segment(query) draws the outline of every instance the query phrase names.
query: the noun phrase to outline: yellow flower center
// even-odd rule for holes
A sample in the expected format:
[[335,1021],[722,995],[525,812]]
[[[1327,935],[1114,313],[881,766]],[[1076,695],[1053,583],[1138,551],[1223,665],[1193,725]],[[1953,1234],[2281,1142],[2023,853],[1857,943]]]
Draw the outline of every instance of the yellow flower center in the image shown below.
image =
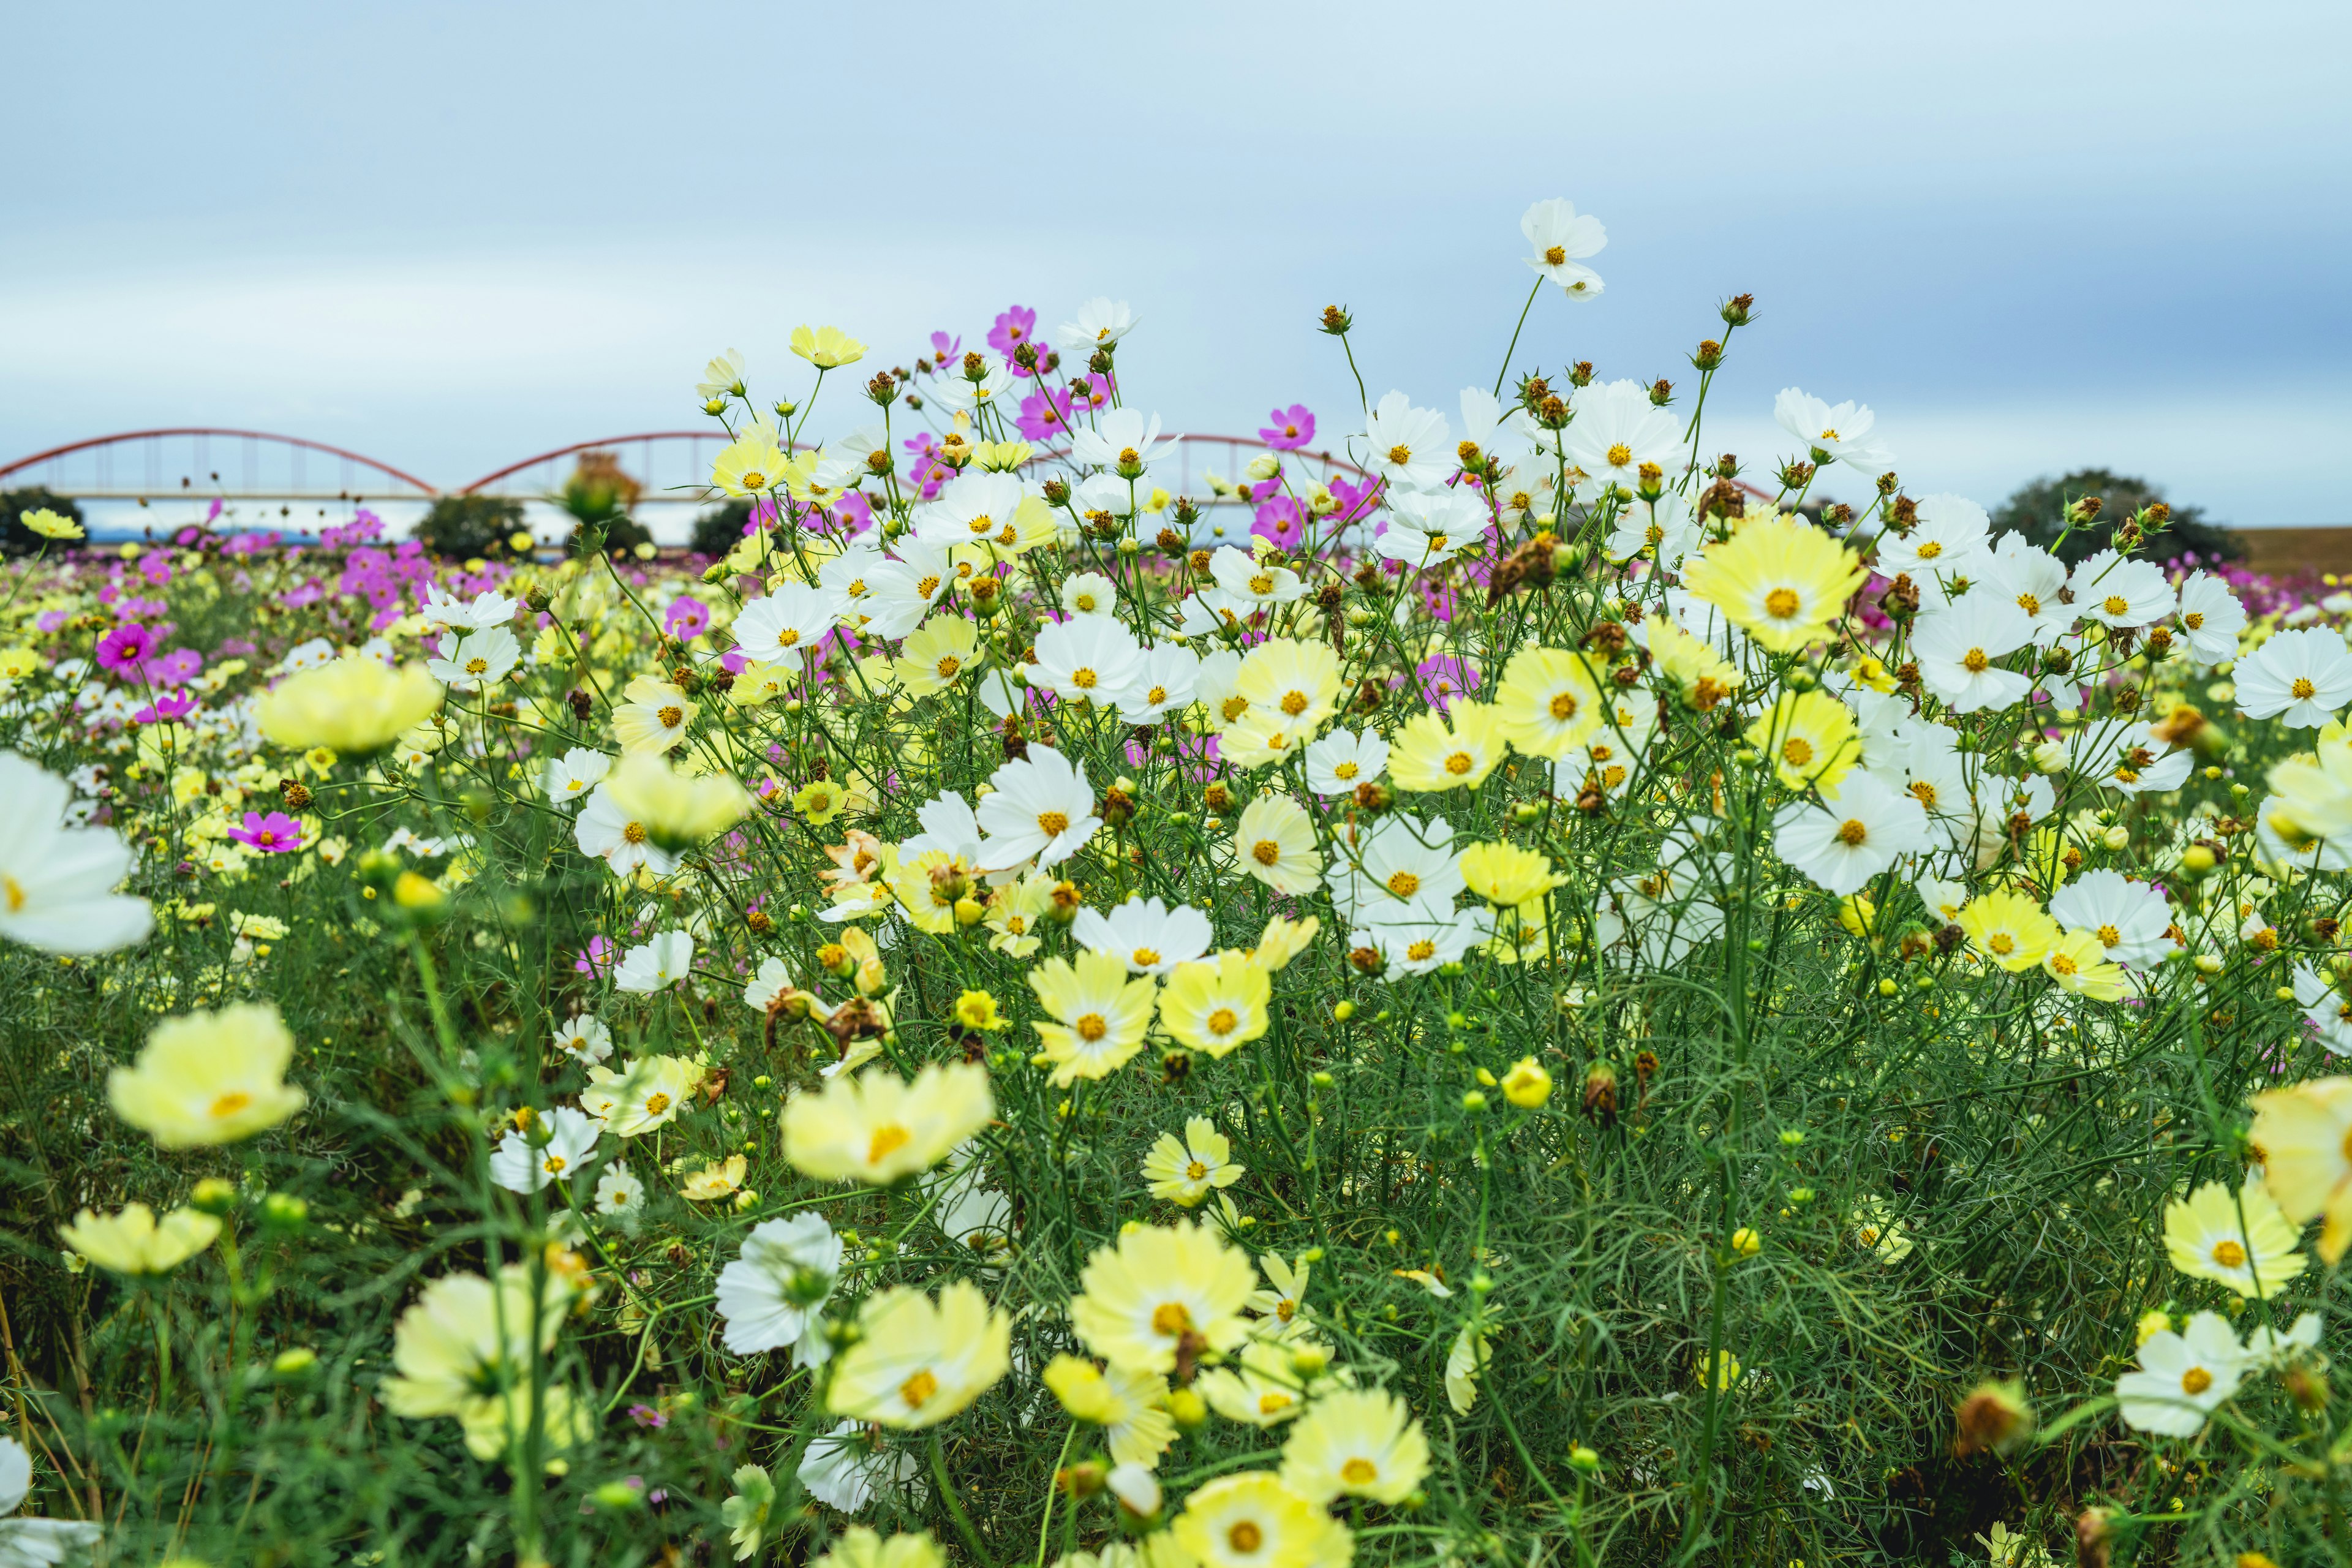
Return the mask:
[[1304,712],[1310,704],[1310,700],[1304,691],[1294,689],[1283,695],[1278,704],[1286,714],[1295,718]]
[[1176,1338],[1192,1328],[1192,1322],[1189,1310],[1182,1302],[1168,1301],[1160,1304],[1154,1309],[1151,1319],[1151,1327],[1155,1332],[1165,1337]]
[[1839,432],[1832,427],[1823,429],[1818,439],[1825,441],[1834,441],[1842,438]]
[[1355,761],[1345,761],[1335,765],[1331,770],[1334,777],[1343,781],[1353,780],[1359,775],[1360,769]]
[[633,821],[624,826],[622,836],[625,841],[630,844],[642,844],[646,841],[648,835],[642,824]]
[[1089,690],[1095,688],[1098,683],[1098,675],[1089,667],[1080,667],[1072,673],[1072,684],[1081,689]]
[[917,1372],[901,1384],[899,1391],[902,1400],[910,1409],[919,1408],[938,1392],[939,1384],[937,1377],[928,1368]]
[[1227,1531],[1228,1545],[1235,1552],[1241,1554],[1255,1553],[1263,1545],[1263,1531],[1255,1522],[1244,1520],[1231,1526]]
[[1058,836],[1068,829],[1069,820],[1066,813],[1056,810],[1048,810],[1039,814],[1036,819],[1039,829],[1049,836]]
[[2211,1386],[2213,1380],[2211,1373],[2206,1369],[2193,1366],[2186,1371],[2181,1377],[2181,1387],[2184,1394],[2193,1397],[2205,1392]]
[[1249,580],[1249,586],[1252,593],[1260,595],[1270,595],[1275,589],[1275,580],[1270,574],[1261,572],[1253,575]]
[[2182,618],[2187,628],[2192,631],[2202,628],[2205,617],[2202,612],[2192,611],[2185,614]]
[[1799,595],[1792,589],[1784,586],[1772,589],[1766,596],[1764,604],[1767,614],[1775,619],[1783,620],[1793,618],[1799,612],[1801,603]]
[[1617,443],[1609,447],[1606,454],[1606,462],[1612,467],[1624,467],[1631,463],[1633,456],[1630,447],[1623,443]]
[[2073,976],[2078,973],[2078,966],[2070,954],[2061,952],[2052,953],[2049,960],[2050,967],[2054,974],[2061,976]]
[[2015,942],[2012,934],[2006,931],[1997,931],[1988,939],[1987,945],[1991,952],[1999,956],[2007,956],[2014,951]]
[[1147,946],[1139,946],[1132,951],[1131,961],[1136,967],[1149,967],[1158,964],[1161,960],[1161,956],[1157,950]]
[[1572,691],[1564,690],[1554,694],[1548,705],[1550,715],[1555,721],[1566,722],[1573,719],[1580,706],[1579,697]]
[[1100,1041],[1108,1032],[1108,1024],[1099,1014],[1089,1013],[1080,1017],[1073,1026],[1080,1038],[1090,1044]]
[[994,527],[992,517],[987,514],[981,514],[968,521],[968,531],[976,536],[984,535]]
[[1423,938],[1415,941],[1408,945],[1407,953],[1409,961],[1417,963],[1425,962],[1433,956],[1436,951],[1436,945],[1433,939]]
[[663,1092],[657,1091],[648,1097],[646,1102],[645,1109],[647,1115],[656,1117],[663,1115],[670,1107],[672,1103],[670,1097]]
[[1391,893],[1401,899],[1412,897],[1421,885],[1421,879],[1416,873],[1406,869],[1401,869],[1392,874],[1387,880],[1386,885]]
[[2037,596],[2030,593],[2018,595],[2016,604],[2030,616],[2038,615],[2041,607],[2041,602]]
[[1391,465],[1404,466],[1410,462],[1412,454],[1408,445],[1399,444],[1391,447],[1388,455]]
[[1474,758],[1466,752],[1456,752],[1447,757],[1444,763],[1445,771],[1458,777],[1465,775],[1471,771],[1474,765]]
[[657,710],[657,721],[665,728],[677,728],[684,721],[684,714],[682,709],[676,705],[667,705]]
[[252,1102],[252,1097],[243,1091],[233,1090],[221,1093],[210,1105],[209,1113],[212,1118],[217,1120],[232,1117],[248,1107]]
[[1916,552],[1918,558],[1924,560],[1931,560],[1939,556],[1941,552],[1940,541],[1929,540],[1920,543]]
[[2214,1262],[2221,1267],[2232,1269],[2243,1267],[2246,1261],[2246,1254],[2242,1246],[2235,1239],[2225,1239],[2217,1244],[2212,1250],[2211,1256]]
[[944,655],[940,658],[935,668],[939,678],[944,680],[952,679],[960,670],[961,660],[955,655]]
[[1937,805],[1937,793],[1934,784],[1920,779],[1910,785],[1910,791],[1927,809],[1933,811]]
[[2096,928],[2096,933],[2103,945],[2111,948],[2120,943],[2120,932],[2114,924],[2103,924]]
[[753,469],[744,471],[741,477],[742,488],[752,490],[765,489],[768,483],[766,476],[759,470]]
[[1962,666],[1972,674],[1980,673],[1988,668],[1990,661],[1982,647],[1971,647],[1961,660]]
[[1200,1160],[1196,1159],[1190,1162],[1185,1168],[1185,1173],[1188,1180],[1196,1182],[1205,1179],[1209,1173],[1209,1167]]
[[1339,1474],[1344,1483],[1354,1487],[1369,1486],[1378,1479],[1377,1467],[1370,1460],[1360,1456],[1350,1458],[1342,1465]]
[[567,1163],[562,1155],[550,1153],[542,1163],[542,1168],[551,1174],[559,1174],[566,1168]]
[[928,574],[919,579],[917,584],[919,595],[927,599],[936,593],[941,584],[941,578],[936,574]]
[[1206,1027],[1210,1033],[1221,1037],[1231,1033],[1236,1028],[1238,1022],[1235,1013],[1229,1007],[1219,1007],[1210,1015],[1206,1022]]
[[485,674],[488,667],[487,659],[478,656],[469,659],[465,668],[469,675],[478,677]]
[[898,1123],[885,1123],[874,1131],[870,1138],[866,1160],[869,1164],[878,1163],[889,1154],[912,1141],[911,1131]]
[[1227,696],[1220,705],[1221,717],[1226,722],[1230,723],[1243,716],[1247,710],[1249,704],[1246,699],[1236,694]]
[[2110,595],[2102,601],[2102,608],[2109,615],[2119,616],[2125,614],[2128,607],[2128,601],[2123,595]]
[[1842,843],[1850,847],[1857,847],[1863,844],[1867,837],[1867,826],[1859,819],[1850,818],[1843,822],[1837,831],[1836,837]]
[[1814,750],[1809,741],[1802,737],[1791,736],[1785,742],[1782,751],[1784,760],[1791,768],[1801,768],[1809,764],[1814,755]]
[[1275,840],[1265,839],[1257,842],[1252,848],[1253,858],[1262,866],[1272,868],[1279,861],[1281,852],[1279,845]]
[[1261,1394],[1259,1400],[1259,1411],[1262,1415],[1272,1415],[1289,1407],[1295,1402],[1290,1394],[1276,1391],[1270,1391]]
[[27,903],[27,896],[23,887],[13,876],[0,874],[0,894],[4,894],[7,910],[12,913],[20,912]]
[[1545,259],[1548,265],[1558,266],[1564,264],[1567,258],[1564,246],[1555,245],[1548,247],[1544,253]]
[[2307,678],[2298,677],[2291,684],[2291,692],[2297,700],[2307,700],[2314,696],[2315,691],[2315,684]]

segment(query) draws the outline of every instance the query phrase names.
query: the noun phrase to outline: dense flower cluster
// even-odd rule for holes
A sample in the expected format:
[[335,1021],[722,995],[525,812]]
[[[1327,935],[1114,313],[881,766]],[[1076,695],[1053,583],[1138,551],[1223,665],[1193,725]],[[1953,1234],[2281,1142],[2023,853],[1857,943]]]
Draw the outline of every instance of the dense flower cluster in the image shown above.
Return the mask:
[[[1337,1568],[1351,1560],[1834,1561],[1958,1535],[1888,1458],[2032,1452],[2000,1499],[2095,1553],[2172,1514],[2233,1549],[2319,1539],[2163,1448],[2219,1426],[2265,1463],[2274,1502],[2330,1466],[2327,1289],[2352,1237],[2352,1080],[2310,1070],[2352,1045],[2342,873],[2352,868],[2352,607],[2168,555],[2160,505],[2116,519],[2084,497],[2053,526],[2102,544],[2074,565],[1955,494],[1908,495],[1871,408],[1783,390],[1772,406],[1791,449],[1768,470],[1699,446],[1709,389],[1754,304],[1738,297],[1696,354],[1696,389],[1520,364],[1436,407],[1395,390],[1349,412],[1276,407],[1245,470],[1176,494],[1171,436],[1135,396],[1136,313],[1097,299],[1047,332],[1026,308],[858,383],[866,346],[830,325],[792,334],[814,384],[762,406],[740,354],[712,359],[695,394],[726,435],[710,486],[751,505],[740,542],[694,573],[583,547],[562,563],[442,567],[360,518],[313,547],[208,531],[27,566],[0,624],[0,929],[24,977],[20,1039],[88,1026],[115,1053],[60,1058],[57,1092],[131,1152],[48,1181],[50,1274],[114,1276],[102,1353],[173,1399],[173,1361],[219,1419],[349,1453],[362,1406],[441,1492],[371,1480],[377,1513],[303,1534],[276,1503],[256,1522],[193,1460],[184,1506],[99,1463],[112,1421],[42,1398],[63,1490],[122,1489],[130,1540],[195,1538],[240,1561],[264,1538],[381,1551],[410,1510],[453,1518],[418,1560],[572,1561],[573,1539],[890,1568],[1057,1554],[1068,1568]],[[1535,289],[1598,300],[1601,225],[1556,200],[1524,217]],[[1927,1436],[1902,1423],[1993,1373],[2114,1405],[2104,1447],[2089,1404],[2038,1437],[2020,1384],[1989,1382]],[[0,1521],[58,1553],[88,1545],[95,1527]],[[2019,1229],[2085,1237],[2079,1279]],[[2043,1550],[1988,1515],[1996,1563]]]

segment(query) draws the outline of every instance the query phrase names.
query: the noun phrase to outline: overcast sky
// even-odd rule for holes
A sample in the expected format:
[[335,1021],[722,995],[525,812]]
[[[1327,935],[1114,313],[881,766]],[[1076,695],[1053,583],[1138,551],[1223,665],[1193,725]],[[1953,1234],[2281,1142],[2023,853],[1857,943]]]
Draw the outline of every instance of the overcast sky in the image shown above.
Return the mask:
[[66,439],[152,425],[249,426],[348,446],[447,486],[569,440],[698,424],[691,386],[711,353],[740,346],[765,398],[805,383],[784,342],[798,322],[836,322],[902,362],[939,326],[976,341],[1005,304],[1032,304],[1047,328],[1098,292],[1130,301],[1142,323],[1120,359],[1129,397],[1182,430],[1248,432],[1273,404],[1307,401],[1332,434],[1360,416],[1353,380],[1313,321],[1324,303],[1348,303],[1367,381],[1450,410],[1462,385],[1490,384],[1529,282],[1517,220],[1531,200],[1561,195],[1608,225],[1600,300],[1538,300],[1519,359],[1680,382],[1722,296],[1754,292],[1760,321],[1736,340],[1706,444],[1764,465],[1787,447],[1769,421],[1780,386],[1871,403],[1911,493],[1954,489],[1990,504],[2034,475],[2095,463],[2141,472],[2239,526],[2352,521],[2340,458],[2352,421],[2352,100],[2341,89],[2352,5],[2161,3],[1428,5],[0,5],[0,52],[23,84],[0,154],[0,461]]

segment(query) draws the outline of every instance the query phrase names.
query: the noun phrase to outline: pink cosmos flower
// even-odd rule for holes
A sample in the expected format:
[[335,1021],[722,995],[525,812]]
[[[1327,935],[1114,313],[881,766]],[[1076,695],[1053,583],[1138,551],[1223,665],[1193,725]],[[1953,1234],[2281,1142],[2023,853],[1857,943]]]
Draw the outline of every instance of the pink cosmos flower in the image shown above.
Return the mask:
[[1456,696],[1466,696],[1479,686],[1480,679],[1475,668],[1457,658],[1442,655],[1425,660],[1415,668],[1421,681],[1423,700],[1442,711],[1448,711],[1450,700]]
[[672,602],[665,615],[664,626],[667,635],[681,641],[690,641],[707,628],[710,621],[710,613],[708,607],[690,596],[681,596]]
[[929,336],[933,361],[944,366],[959,358],[961,353],[961,337],[943,331],[934,331]]
[[1297,501],[1292,497],[1276,495],[1257,506],[1252,531],[1254,534],[1266,539],[1286,552],[1296,548],[1303,536],[1304,513]]
[[152,630],[136,622],[125,622],[108,633],[97,645],[97,658],[101,668],[117,672],[129,670],[143,678],[143,665],[154,651],[156,639]]
[[998,315],[986,339],[1009,363],[1018,344],[1032,340],[1036,321],[1036,310],[1015,304]]
[[176,721],[184,718],[197,707],[194,695],[183,691],[174,691],[160,698],[155,701],[136,710],[132,715],[134,721],[144,724]]
[[1269,448],[1278,451],[1289,451],[1302,448],[1314,438],[1316,428],[1315,416],[1303,405],[1294,404],[1286,409],[1275,409],[1269,415],[1270,426],[1260,429],[1258,434]]
[[1033,442],[1044,442],[1066,437],[1070,397],[1067,392],[1046,387],[1023,396],[1016,420],[1016,426],[1024,439]]
[[303,837],[303,825],[281,812],[273,811],[266,816],[250,811],[245,815],[242,827],[229,828],[229,837],[266,853],[285,853],[301,848]]

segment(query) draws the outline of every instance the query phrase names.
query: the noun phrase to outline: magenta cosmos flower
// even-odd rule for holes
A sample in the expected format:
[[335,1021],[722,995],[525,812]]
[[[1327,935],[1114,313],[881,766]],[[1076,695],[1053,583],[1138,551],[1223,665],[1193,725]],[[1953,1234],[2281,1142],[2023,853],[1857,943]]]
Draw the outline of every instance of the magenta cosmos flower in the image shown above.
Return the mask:
[[250,811],[245,815],[242,827],[229,828],[229,837],[238,842],[266,853],[285,853],[301,848],[303,837],[303,825],[281,812],[273,811],[266,816]]
[[1036,310],[1015,304],[997,316],[987,338],[988,343],[1009,362],[1018,345],[1031,340],[1035,327]]
[[1281,452],[1300,449],[1313,439],[1316,428],[1315,416],[1303,405],[1294,404],[1287,408],[1272,410],[1269,416],[1270,425],[1257,432],[1268,447]]
[[665,630],[670,636],[681,641],[690,641],[707,628],[710,620],[710,613],[708,607],[690,596],[680,596],[668,606],[664,620]]
[[110,671],[129,670],[143,674],[142,668],[155,650],[156,637],[151,629],[136,622],[126,622],[114,628],[99,641],[96,650],[99,665]]

